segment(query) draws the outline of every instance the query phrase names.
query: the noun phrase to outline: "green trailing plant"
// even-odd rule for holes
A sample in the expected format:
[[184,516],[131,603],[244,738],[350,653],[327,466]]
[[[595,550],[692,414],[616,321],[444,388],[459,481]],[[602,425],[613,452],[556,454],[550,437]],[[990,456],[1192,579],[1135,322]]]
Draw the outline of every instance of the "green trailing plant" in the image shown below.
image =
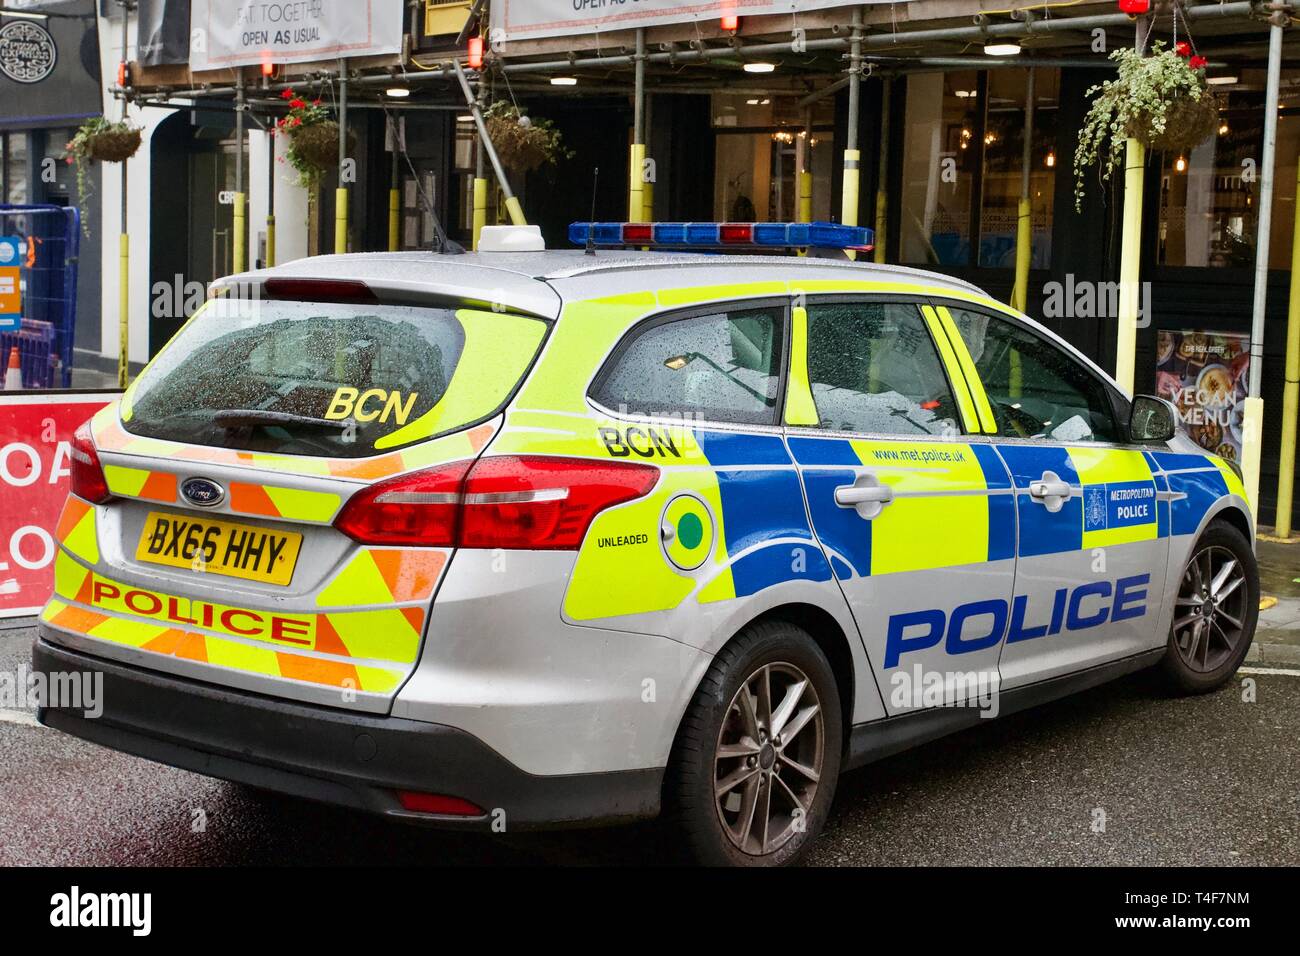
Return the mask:
[[564,148],[561,134],[550,120],[532,118],[525,115],[511,102],[500,100],[491,104],[484,113],[484,121],[496,152],[503,165],[514,172],[525,173],[561,158],[567,159],[573,156],[573,152]]
[[1132,136],[1151,151],[1184,151],[1200,144],[1216,128],[1218,100],[1208,89],[1205,77],[1205,58],[1191,54],[1190,44],[1183,42],[1168,50],[1159,42],[1153,44],[1149,56],[1128,47],[1112,51],[1109,58],[1117,62],[1118,77],[1088,89],[1087,95],[1098,94],[1092,103],[1080,133],[1074,159],[1076,211],[1080,210],[1085,192],[1085,173],[1091,166],[1100,166],[1100,180],[1107,181],[1122,162],[1126,140]]
[[64,156],[68,163],[75,165],[79,207],[84,234],[89,235],[89,211],[88,200],[93,192],[93,182],[89,174],[90,164],[94,162],[124,162],[137,152],[142,142],[142,130],[123,119],[114,123],[102,115],[85,121],[65,147]]

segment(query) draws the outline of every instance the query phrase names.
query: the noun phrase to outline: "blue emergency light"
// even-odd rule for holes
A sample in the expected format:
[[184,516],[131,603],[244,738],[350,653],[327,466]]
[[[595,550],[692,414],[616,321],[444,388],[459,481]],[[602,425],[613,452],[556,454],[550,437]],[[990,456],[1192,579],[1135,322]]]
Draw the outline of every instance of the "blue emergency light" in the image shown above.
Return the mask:
[[593,245],[599,247],[625,246],[694,249],[756,248],[791,249],[810,247],[872,251],[874,236],[871,228],[827,222],[797,223],[765,222],[757,223],[705,222],[650,223],[638,222],[574,222],[568,228],[569,241],[578,246]]

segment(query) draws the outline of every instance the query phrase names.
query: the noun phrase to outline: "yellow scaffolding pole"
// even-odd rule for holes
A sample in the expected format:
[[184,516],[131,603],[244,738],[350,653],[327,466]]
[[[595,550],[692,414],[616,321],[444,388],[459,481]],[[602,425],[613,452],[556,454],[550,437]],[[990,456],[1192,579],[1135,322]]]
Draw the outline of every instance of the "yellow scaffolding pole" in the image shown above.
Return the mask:
[[[129,236],[125,230],[125,215],[124,224],[119,244],[119,345],[118,386],[125,389],[129,380],[129,283],[130,245]],[[123,177],[125,181],[125,163]]]
[[1293,242],[1290,291],[1284,373],[1283,408],[1275,532],[1279,537],[1288,537],[1292,529],[1292,507],[1294,488],[1298,409],[1300,405],[1300,165],[1297,169],[1297,196]]
[[478,249],[481,232],[487,221],[488,195],[488,182],[486,178],[479,177],[474,179],[473,184],[473,250]]
[[1125,160],[1125,185],[1121,245],[1119,313],[1115,380],[1131,394],[1134,388],[1136,344],[1139,300],[1141,228],[1145,158],[1144,148],[1138,140],[1130,138],[1126,141]]
[[335,236],[334,251],[338,254],[345,254],[348,250],[349,202],[349,191],[345,188],[341,187],[336,189],[335,212]]
[[247,197],[245,193],[237,192],[234,198],[233,226],[234,230],[233,249],[233,273],[241,273],[247,270]]
[[389,190],[388,219],[388,251],[393,252],[400,251],[400,218],[401,214],[400,191],[396,188]]
[[628,221],[641,222],[644,214],[643,179],[642,172],[644,165],[646,146],[642,143],[633,143],[630,148]]
[[1024,313],[1027,309],[1029,274],[1032,256],[1031,188],[1031,173],[1035,94],[1035,71],[1030,67],[1027,76],[1023,139],[1021,181],[1021,193],[1018,205],[1015,275],[1010,304],[1014,309]]

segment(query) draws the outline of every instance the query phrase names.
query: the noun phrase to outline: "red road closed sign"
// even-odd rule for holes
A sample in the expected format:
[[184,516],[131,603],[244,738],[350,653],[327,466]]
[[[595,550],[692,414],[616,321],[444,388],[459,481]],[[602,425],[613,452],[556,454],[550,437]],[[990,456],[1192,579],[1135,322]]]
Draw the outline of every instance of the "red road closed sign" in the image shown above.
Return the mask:
[[54,531],[68,491],[71,441],[75,429],[118,396],[114,393],[73,394],[45,393],[37,394],[0,394],[0,618],[38,613],[52,593],[54,559],[57,548]]

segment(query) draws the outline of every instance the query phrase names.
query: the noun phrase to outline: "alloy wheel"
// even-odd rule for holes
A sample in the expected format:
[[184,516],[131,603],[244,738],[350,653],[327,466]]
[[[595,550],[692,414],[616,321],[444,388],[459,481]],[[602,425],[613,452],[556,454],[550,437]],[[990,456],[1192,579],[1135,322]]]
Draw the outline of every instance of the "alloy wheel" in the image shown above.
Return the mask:
[[803,671],[790,663],[773,663],[760,666],[742,683],[730,703],[719,733],[715,754],[714,792],[718,816],[731,843],[743,852],[757,856],[774,852],[804,829],[821,781],[825,743],[824,715],[815,686]]
[[1178,653],[1187,666],[1196,672],[1207,673],[1215,670],[1231,659],[1243,640],[1248,594],[1245,572],[1238,558],[1228,548],[1212,545],[1197,551],[1186,568],[1175,605],[1173,633]]

